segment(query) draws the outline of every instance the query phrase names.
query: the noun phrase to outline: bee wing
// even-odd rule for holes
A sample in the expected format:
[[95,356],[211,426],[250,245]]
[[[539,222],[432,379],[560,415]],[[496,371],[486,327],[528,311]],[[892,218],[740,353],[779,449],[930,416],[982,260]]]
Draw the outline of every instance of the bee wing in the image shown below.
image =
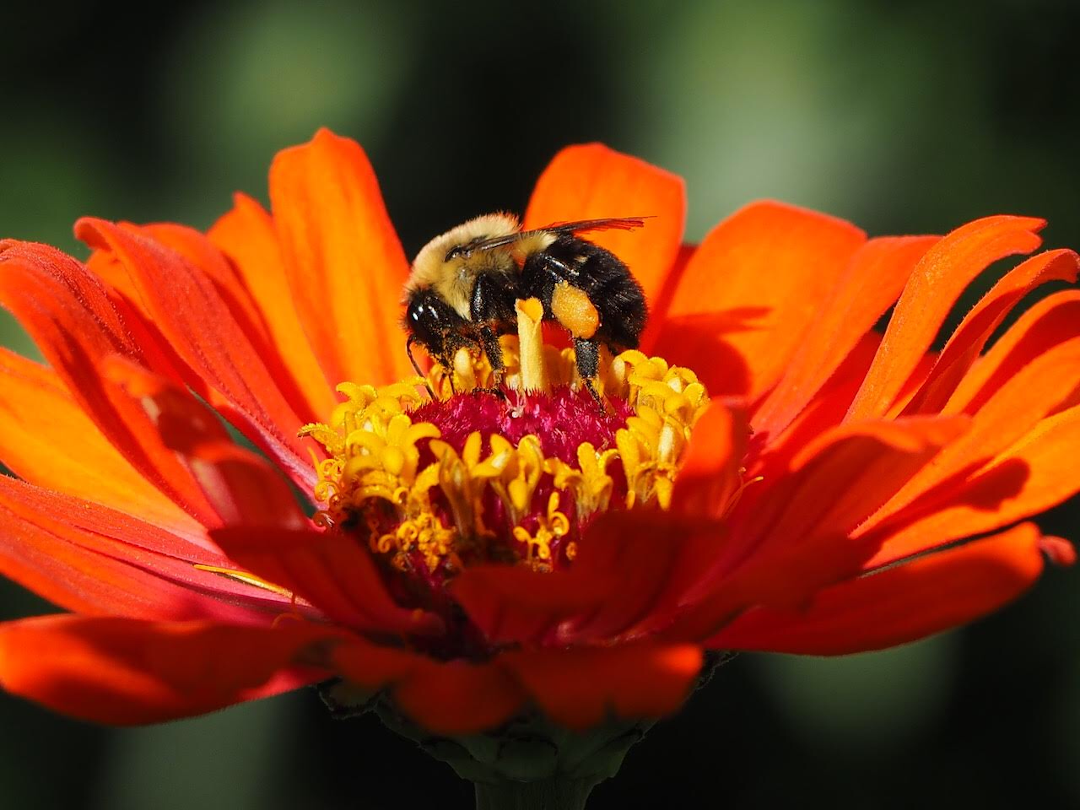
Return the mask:
[[555,223],[549,226],[522,234],[535,234],[541,232],[570,233],[580,233],[588,231],[612,229],[632,230],[643,226],[645,220],[653,217],[647,216],[641,217],[617,218],[608,218],[578,221],[563,223]]
[[510,245],[521,240],[547,233],[563,234],[570,233],[580,233],[599,230],[612,229],[632,230],[643,226],[646,219],[652,218],[650,215],[640,217],[616,218],[607,218],[557,223],[541,228],[509,234],[481,241],[469,246],[472,251],[485,251]]

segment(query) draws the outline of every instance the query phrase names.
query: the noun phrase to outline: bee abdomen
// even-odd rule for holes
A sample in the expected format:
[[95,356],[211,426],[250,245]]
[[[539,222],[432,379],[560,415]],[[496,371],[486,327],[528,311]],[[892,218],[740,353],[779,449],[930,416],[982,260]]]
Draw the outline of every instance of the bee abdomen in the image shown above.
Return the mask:
[[647,319],[647,308],[643,291],[627,266],[617,256],[603,248],[579,238],[565,238],[548,248],[551,254],[577,271],[567,281],[583,290],[600,312],[600,324],[595,336],[597,340],[620,349],[636,348]]

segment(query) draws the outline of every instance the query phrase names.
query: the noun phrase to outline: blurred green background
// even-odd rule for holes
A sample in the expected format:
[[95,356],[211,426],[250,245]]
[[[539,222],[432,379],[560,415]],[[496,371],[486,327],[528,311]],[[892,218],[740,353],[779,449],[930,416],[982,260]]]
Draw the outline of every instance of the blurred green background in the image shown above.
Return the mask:
[[[238,188],[265,199],[265,172],[276,149],[305,140],[322,124],[363,142],[410,255],[432,235],[478,212],[524,208],[532,182],[557,149],[570,142],[600,139],[687,177],[692,241],[741,203],[772,196],[849,218],[873,233],[942,232],[981,215],[1008,212],[1049,217],[1047,244],[1080,246],[1079,154],[1080,92],[1075,43],[1080,7],[1076,2],[899,3],[834,0],[745,3],[603,2],[512,5],[486,1],[462,4],[320,1],[166,3],[132,17],[91,2],[64,8],[32,2],[8,9],[0,61],[0,190],[1,235],[46,241],[83,256],[70,231],[78,215],[210,225]],[[660,725],[630,754],[619,778],[596,789],[591,808],[642,806],[765,808],[822,800],[834,807],[1076,806],[1080,801],[1080,600],[1075,573],[1051,570],[1031,595],[1006,611],[965,630],[885,653],[830,660],[745,656],[726,666],[677,718]],[[252,808],[337,808],[470,807],[470,788],[369,718],[335,725],[308,691],[198,719],[150,729],[113,731],[76,723],[0,695],[0,806],[25,808]],[[13,617],[49,610],[31,595],[0,584],[0,616]],[[1077,507],[1069,504],[1042,519],[1045,530],[1079,538]],[[3,315],[2,342],[33,354],[22,333]]]

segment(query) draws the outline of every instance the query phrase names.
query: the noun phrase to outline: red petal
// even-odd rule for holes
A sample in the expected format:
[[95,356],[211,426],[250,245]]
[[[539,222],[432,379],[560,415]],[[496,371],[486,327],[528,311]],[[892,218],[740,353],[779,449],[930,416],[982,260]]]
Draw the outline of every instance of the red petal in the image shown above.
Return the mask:
[[270,173],[270,196],[289,286],[301,322],[328,381],[386,384],[413,374],[404,349],[405,336],[400,327],[400,302],[409,267],[384,205],[376,177],[360,145],[321,129],[310,143],[284,150],[275,157]]
[[684,227],[686,206],[684,184],[681,178],[638,159],[615,151],[599,143],[567,147],[558,153],[540,177],[530,200],[524,222],[525,228],[540,228],[554,223],[600,218],[635,216],[651,216],[641,231],[608,231],[585,234],[585,238],[611,251],[625,263],[642,286],[651,306],[657,302],[679,251]]
[[395,704],[424,728],[436,733],[458,735],[488,730],[503,723],[521,710],[526,700],[523,690],[499,663],[474,664],[458,661],[443,663],[427,662],[392,690]]
[[891,237],[872,239],[861,246],[851,258],[833,296],[825,303],[794,354],[780,381],[753,415],[755,431],[776,435],[786,427],[818,392],[884,313],[898,298],[917,263],[939,237],[921,237]]
[[926,557],[820,591],[805,610],[758,609],[744,615],[708,641],[707,646],[718,649],[757,650],[818,655],[838,655],[885,648],[915,640],[963,624],[988,613],[1015,599],[1037,579],[1043,568],[1039,532],[1032,524],[1024,524],[1004,533]]
[[[823,305],[831,297],[850,260],[865,239],[863,232],[842,220],[773,202],[759,202],[744,208],[714,228],[688,262],[665,317],[669,318],[702,313],[719,313],[728,323],[719,327],[722,340],[741,355],[750,368],[750,379],[744,390],[736,390],[711,370],[708,356],[681,355],[702,377],[711,393],[749,394],[752,399],[769,390],[778,381]],[[669,324],[663,324],[658,345],[679,340],[667,337]]]
[[47,246],[9,241],[0,243],[0,298],[29,332],[77,402],[134,468],[204,525],[213,525],[219,520],[182,462],[162,443],[157,426],[127,394],[98,375],[104,359],[118,355],[136,364],[150,365],[131,328],[136,316],[109,298],[99,283],[75,260]]
[[240,623],[266,623],[290,608],[287,598],[195,567],[196,563],[226,568],[233,566],[204,538],[201,545],[115,511],[5,477],[0,477],[0,571],[58,605],[84,614],[115,615],[152,619],[214,618]]
[[597,578],[594,571],[579,572],[576,568],[568,572],[543,573],[525,569],[492,564],[473,566],[461,573],[451,585],[451,594],[491,643],[536,643],[558,632],[558,628],[578,616],[591,614],[616,588],[615,572]]
[[982,351],[987,341],[1011,309],[1030,291],[1040,285],[1053,280],[1075,282],[1080,265],[1080,257],[1067,249],[1043,253],[1026,260],[1001,279],[965,317],[943,350],[928,379],[906,409],[907,413],[925,413],[941,411],[966,373]]
[[473,664],[462,661],[438,662],[403,650],[381,647],[358,640],[350,640],[335,648],[332,655],[335,670],[347,680],[369,690],[389,688],[396,707],[425,729],[437,734],[458,735],[489,730],[505,721],[522,708],[526,698],[521,688],[498,661],[482,664]]
[[0,685],[6,690],[82,720],[118,725],[138,725],[197,715],[246,700],[258,694],[277,672],[303,662],[306,650],[331,636],[331,632],[312,624],[291,624],[276,628],[241,627],[201,622],[155,623],[115,618],[87,618],[63,615],[29,619],[0,625]]
[[338,405],[332,387],[340,380],[327,381],[299,319],[295,302],[290,290],[273,220],[258,202],[238,193],[234,198],[234,208],[215,223],[208,235],[212,242],[233,260],[241,278],[265,320],[272,344],[277,347],[285,365],[305,399],[305,407],[297,408],[298,413],[314,414],[313,421],[324,418]]
[[503,653],[497,660],[513,672],[546,715],[560,725],[575,730],[584,731],[615,717],[628,719],[661,717],[677,710],[689,694],[702,666],[702,650],[696,645],[631,644],[612,647],[549,649]]
[[923,258],[909,280],[892,316],[877,356],[848,414],[850,421],[884,416],[931,345],[950,310],[968,284],[992,262],[1013,254],[1032,252],[1041,242],[1036,233],[1046,224],[1042,220],[999,215],[975,221],[953,231],[934,246]]
[[55,372],[0,347],[0,411],[4,420],[4,428],[0,433],[0,461],[25,480],[120,510],[182,534],[202,533],[200,524],[149,482],[116,450],[72,398]]
[[1061,537],[1044,536],[1040,543],[1040,549],[1053,564],[1060,566],[1073,566],[1077,561],[1077,551],[1070,541]]
[[542,573],[491,565],[469,568],[458,577],[450,588],[455,598],[492,643],[573,644],[610,639],[654,619],[654,614],[665,612],[701,575],[701,560],[723,540],[722,525],[698,518],[683,520],[669,514],[657,512],[609,512],[597,518],[579,544],[580,550],[571,571]]
[[339,534],[289,530],[268,526],[260,528],[241,527],[213,530],[211,535],[228,557],[258,576],[306,599],[334,620],[358,629],[387,633],[433,633],[442,630],[441,622],[431,614],[399,607],[388,594],[370,557],[354,538]]
[[83,219],[76,224],[76,235],[92,247],[110,249],[127,270],[152,321],[188,368],[186,383],[269,454],[302,486],[311,487],[315,477],[309,455],[296,435],[302,423],[283,396],[266,365],[208,275],[174,251],[145,236],[101,220]]

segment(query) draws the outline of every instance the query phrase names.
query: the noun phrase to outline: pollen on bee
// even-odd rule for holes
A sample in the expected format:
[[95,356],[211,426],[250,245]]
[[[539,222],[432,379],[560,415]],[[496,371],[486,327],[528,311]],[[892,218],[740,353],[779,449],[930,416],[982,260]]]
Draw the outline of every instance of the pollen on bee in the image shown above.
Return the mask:
[[551,305],[556,320],[569,331],[574,338],[591,339],[596,333],[600,325],[600,314],[585,292],[565,282],[561,282],[555,285]]

